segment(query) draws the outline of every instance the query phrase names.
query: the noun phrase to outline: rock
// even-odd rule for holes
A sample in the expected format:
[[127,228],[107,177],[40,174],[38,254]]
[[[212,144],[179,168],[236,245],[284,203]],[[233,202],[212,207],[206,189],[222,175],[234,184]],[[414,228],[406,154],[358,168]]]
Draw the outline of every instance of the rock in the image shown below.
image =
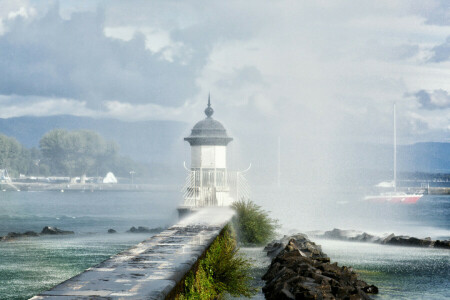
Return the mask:
[[9,232],[7,235],[2,237],[2,241],[7,241],[15,239],[19,237],[22,237],[22,234],[21,233],[13,232]]
[[126,232],[135,233],[158,233],[163,231],[165,229],[161,227],[154,228],[150,228],[142,226],[140,226],[137,228],[133,226]]
[[342,230],[335,228],[334,229],[330,231],[326,231],[323,235],[325,238],[336,239],[344,239],[345,237]]
[[323,236],[322,237],[330,239],[345,240],[349,240],[353,237],[354,237],[361,233],[360,232],[352,230],[343,230],[335,228],[333,230],[324,232]]
[[372,285],[368,286],[366,286],[362,288],[365,293],[372,294],[377,294],[378,292],[378,288],[376,286]]
[[48,226],[46,226],[42,229],[41,234],[57,235],[74,234],[74,232],[72,231],[67,231],[61,230],[56,227]]
[[[357,279],[357,275],[351,268],[343,267],[339,267],[337,263],[330,263],[330,259],[322,251],[320,246],[312,242],[304,235],[299,234],[291,237],[284,237],[280,240],[274,241],[266,246],[267,255],[271,256],[276,253],[269,268],[262,278],[266,283],[263,289],[266,299],[370,299],[367,293],[378,293],[378,288],[363,281]],[[335,231],[339,236],[339,232]]]
[[393,245],[409,246],[424,247],[430,247],[434,244],[431,240],[425,239],[419,239],[414,237],[404,236],[394,236],[389,239],[389,240],[386,241],[385,239],[384,244]]
[[434,247],[437,248],[439,248],[450,249],[450,240],[443,240],[445,241],[436,240],[434,243]]
[[390,240],[396,236],[392,233],[392,234],[389,235],[383,239],[381,241],[382,244],[386,244],[389,243]]
[[39,236],[39,234],[33,231],[28,231],[24,233],[23,232],[23,236],[28,237],[35,237]]
[[35,232],[31,231],[28,231],[24,233],[10,232],[5,236],[1,237],[0,236],[0,240],[4,241],[8,241],[13,240],[18,238],[27,237],[35,237],[39,236],[39,234]]
[[268,244],[264,249],[265,252],[266,250],[267,256],[268,256],[272,258],[276,256],[281,251],[284,249],[284,245],[280,242],[275,241],[273,242]]
[[350,240],[364,242],[372,242],[376,240],[377,238],[378,237],[369,234],[365,232],[363,233],[358,235],[354,237],[350,238]]
[[117,233],[117,231],[113,229],[108,229],[107,233],[108,232],[110,234]]
[[371,242],[373,242],[378,238],[365,232],[361,233],[357,231],[351,230],[343,230],[335,228],[333,230],[324,232],[323,235],[317,235],[317,237],[320,237],[329,239],[333,239],[349,241]]
[[397,236],[393,233],[385,237],[379,237],[369,234],[365,232],[361,233],[351,230],[343,230],[334,228],[333,230],[324,232],[323,234],[316,234],[315,236],[319,238],[338,239],[338,240],[351,241],[368,242],[391,245],[402,246],[427,247],[432,247],[450,249],[450,241],[434,241],[429,237],[422,239],[414,237],[404,236]]

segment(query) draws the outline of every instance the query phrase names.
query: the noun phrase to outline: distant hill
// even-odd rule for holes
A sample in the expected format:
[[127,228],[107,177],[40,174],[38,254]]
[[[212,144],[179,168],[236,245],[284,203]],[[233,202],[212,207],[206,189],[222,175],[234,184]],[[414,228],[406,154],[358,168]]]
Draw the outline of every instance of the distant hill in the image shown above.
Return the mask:
[[[416,172],[439,173],[450,173],[450,143],[426,142],[422,142],[408,145],[398,145],[397,150],[397,168],[399,172]],[[356,161],[360,161],[360,166],[364,166],[364,168],[374,170],[393,170],[393,146],[388,144],[366,144],[364,145],[354,145],[350,152],[356,153],[355,157],[357,157]]]
[[430,142],[428,143],[418,143],[411,145],[405,145],[399,146],[398,153],[398,166],[400,171],[426,172],[431,173],[450,173],[450,143],[444,143]]
[[[149,163],[155,174],[162,174],[169,179],[175,176],[184,177],[182,162],[190,158],[189,145],[182,139],[189,134],[193,124],[170,121],[146,121],[128,122],[111,119],[97,119],[85,117],[65,116],[50,116],[48,117],[24,117],[0,119],[0,133],[14,137],[26,147],[38,147],[39,140],[47,131],[56,128],[95,130],[108,139],[116,141],[119,145],[121,154],[129,157],[136,161]],[[281,169],[283,181],[297,184],[315,176],[317,180],[322,180],[324,172],[332,171],[331,177],[345,183],[354,182],[356,178],[370,178],[374,180],[385,180],[391,176],[393,165],[392,145],[368,144],[344,144],[331,147],[325,165],[321,170],[305,166],[305,162],[313,160],[300,155],[293,143],[291,152],[286,151],[289,145],[282,145]],[[277,146],[268,140],[276,140],[276,137],[268,138],[263,130],[258,134],[243,131],[232,135],[236,140],[229,145],[229,167],[245,170],[251,162],[253,167],[248,175],[250,180],[259,184],[270,184],[276,181],[277,159]],[[398,146],[398,172],[450,173],[450,143],[433,143],[429,142]]]
[[39,141],[44,134],[50,130],[57,128],[62,128],[70,130],[79,129],[84,129],[95,130],[107,139],[113,140],[119,144],[121,154],[129,157],[136,161],[155,163],[181,164],[176,157],[183,154],[183,136],[190,132],[190,125],[182,122],[166,121],[150,121],[126,122],[113,119],[97,119],[86,117],[80,117],[63,115],[61,116],[37,117],[22,117],[3,119],[0,118],[0,133],[14,137],[25,146],[29,148],[34,147],[38,147]]

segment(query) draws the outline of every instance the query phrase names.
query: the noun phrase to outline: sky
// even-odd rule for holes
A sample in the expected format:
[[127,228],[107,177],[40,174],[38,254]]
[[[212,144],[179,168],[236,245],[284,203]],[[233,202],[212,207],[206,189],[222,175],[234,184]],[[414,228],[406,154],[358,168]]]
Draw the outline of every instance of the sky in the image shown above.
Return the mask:
[[271,156],[278,136],[294,156],[297,151],[328,156],[331,148],[324,150],[323,145],[339,143],[392,143],[393,105],[397,106],[398,143],[405,144],[428,141],[450,142],[450,1],[363,0],[273,1],[46,1],[0,0],[0,117],[43,116],[66,114],[133,121],[146,120],[171,120],[192,123],[204,117],[203,113],[209,92],[216,117],[236,139],[253,139],[256,148],[271,148]]

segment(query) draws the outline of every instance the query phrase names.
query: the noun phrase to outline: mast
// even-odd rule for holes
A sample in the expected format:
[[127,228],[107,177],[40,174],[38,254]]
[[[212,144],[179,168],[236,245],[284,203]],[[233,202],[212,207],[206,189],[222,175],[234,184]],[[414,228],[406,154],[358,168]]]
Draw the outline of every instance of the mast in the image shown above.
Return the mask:
[[277,168],[277,187],[279,188],[281,185],[281,138],[279,135],[278,140],[278,150],[277,157],[278,155]]
[[397,176],[396,172],[397,166],[397,150],[396,131],[396,104],[394,103],[393,117],[394,119],[394,158],[394,190],[396,193],[397,189]]

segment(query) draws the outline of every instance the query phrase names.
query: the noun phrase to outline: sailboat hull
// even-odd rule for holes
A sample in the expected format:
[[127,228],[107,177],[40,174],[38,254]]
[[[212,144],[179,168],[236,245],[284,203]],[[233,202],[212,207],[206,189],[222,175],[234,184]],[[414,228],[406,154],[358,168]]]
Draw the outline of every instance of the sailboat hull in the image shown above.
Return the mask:
[[393,182],[394,192],[386,193],[374,196],[367,196],[364,198],[366,201],[378,203],[393,203],[410,204],[414,204],[424,195],[418,194],[407,194],[403,192],[397,192],[396,188],[397,186],[397,146],[396,123],[396,106],[394,102],[393,113],[393,118],[394,130],[393,134],[394,140],[393,147],[394,145],[394,151],[393,155],[394,161],[393,178]]
[[365,197],[365,200],[369,202],[378,203],[393,203],[410,204],[414,204],[424,195],[416,194],[404,194],[400,195],[385,195],[369,196]]

